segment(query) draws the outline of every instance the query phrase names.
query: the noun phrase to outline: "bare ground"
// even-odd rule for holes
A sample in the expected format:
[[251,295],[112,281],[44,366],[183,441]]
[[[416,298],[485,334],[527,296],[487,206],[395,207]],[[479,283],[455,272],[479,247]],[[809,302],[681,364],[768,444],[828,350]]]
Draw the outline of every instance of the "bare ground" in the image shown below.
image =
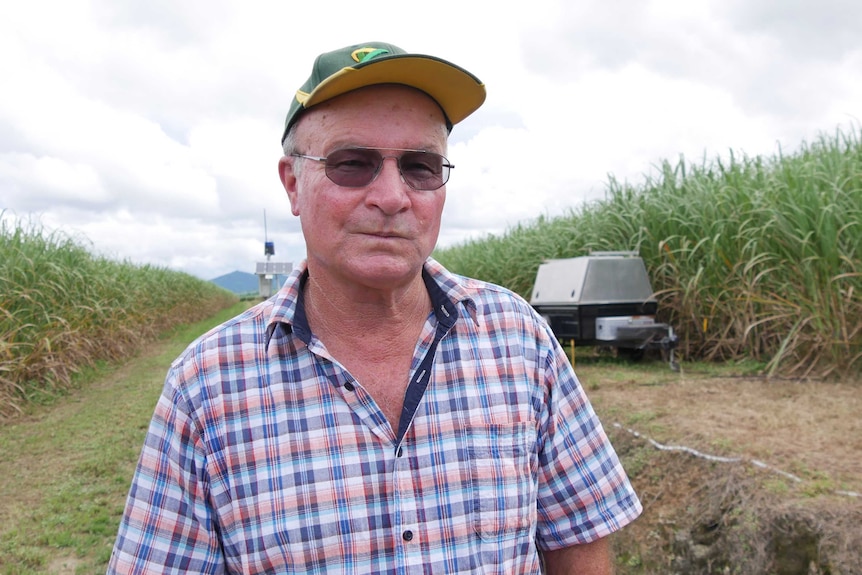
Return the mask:
[[862,381],[832,382],[794,381],[698,372],[684,368],[677,373],[658,363],[612,369],[586,361],[575,367],[621,456],[646,509],[641,518],[615,538],[623,573],[862,573]]

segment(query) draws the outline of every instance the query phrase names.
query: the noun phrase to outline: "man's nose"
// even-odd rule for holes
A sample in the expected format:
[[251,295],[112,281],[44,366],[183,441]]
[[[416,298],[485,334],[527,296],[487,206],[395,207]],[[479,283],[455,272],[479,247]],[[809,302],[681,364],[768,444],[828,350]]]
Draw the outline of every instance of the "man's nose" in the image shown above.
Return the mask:
[[401,174],[397,156],[384,156],[378,175],[370,185],[367,201],[375,205],[388,214],[396,213],[410,206],[409,187]]
[[381,171],[378,177],[383,176],[387,169],[387,160],[392,160],[389,164],[389,172],[396,175],[402,184],[406,185],[406,183],[401,172],[400,165],[400,158],[397,156],[382,156],[380,171]]

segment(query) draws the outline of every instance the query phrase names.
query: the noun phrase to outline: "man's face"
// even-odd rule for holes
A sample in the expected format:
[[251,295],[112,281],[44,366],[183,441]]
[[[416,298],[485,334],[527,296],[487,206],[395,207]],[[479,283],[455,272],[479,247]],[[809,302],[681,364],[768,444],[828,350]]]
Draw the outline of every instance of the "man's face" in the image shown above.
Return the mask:
[[[430,191],[415,191],[403,182],[395,158],[386,158],[376,179],[362,188],[340,187],[326,177],[323,163],[289,156],[280,162],[280,174],[291,203],[293,213],[300,218],[306,245],[310,273],[330,281],[375,289],[391,289],[406,285],[418,277],[423,263],[436,245],[445,197],[445,187]],[[296,131],[297,153],[323,157],[338,149],[346,147],[371,147],[381,149],[384,156],[399,156],[397,149],[418,149],[445,155],[447,134],[443,114],[435,102],[423,93],[407,87],[386,85],[364,88],[341,96],[312,108],[300,119]]]

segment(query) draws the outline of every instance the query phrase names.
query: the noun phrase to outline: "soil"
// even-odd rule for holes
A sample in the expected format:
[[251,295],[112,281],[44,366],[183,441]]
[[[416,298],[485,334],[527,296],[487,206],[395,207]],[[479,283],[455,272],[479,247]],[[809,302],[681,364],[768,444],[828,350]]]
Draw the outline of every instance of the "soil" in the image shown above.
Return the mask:
[[622,460],[646,510],[636,522],[613,537],[621,573],[746,573],[813,574],[862,573],[862,381],[795,381],[736,375],[725,366],[718,375],[702,365],[700,372],[684,367],[677,373],[659,361],[609,369],[605,363],[588,359],[578,361],[575,368]]

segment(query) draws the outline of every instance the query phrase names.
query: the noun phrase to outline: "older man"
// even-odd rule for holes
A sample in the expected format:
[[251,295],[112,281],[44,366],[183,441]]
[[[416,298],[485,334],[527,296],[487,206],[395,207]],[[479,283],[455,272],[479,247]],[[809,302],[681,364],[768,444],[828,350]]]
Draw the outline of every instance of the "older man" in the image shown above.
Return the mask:
[[109,569],[109,573],[539,573],[610,573],[612,562],[606,536],[636,518],[642,508],[579,383],[550,330],[521,298],[498,286],[453,275],[429,257],[437,240],[451,165],[446,156],[449,130],[484,102],[484,86],[468,72],[436,57],[411,54],[389,44],[367,43],[318,56],[309,80],[297,93],[287,117],[278,172],[306,240],[307,257],[276,296],[200,338],[172,365],[145,443]]

